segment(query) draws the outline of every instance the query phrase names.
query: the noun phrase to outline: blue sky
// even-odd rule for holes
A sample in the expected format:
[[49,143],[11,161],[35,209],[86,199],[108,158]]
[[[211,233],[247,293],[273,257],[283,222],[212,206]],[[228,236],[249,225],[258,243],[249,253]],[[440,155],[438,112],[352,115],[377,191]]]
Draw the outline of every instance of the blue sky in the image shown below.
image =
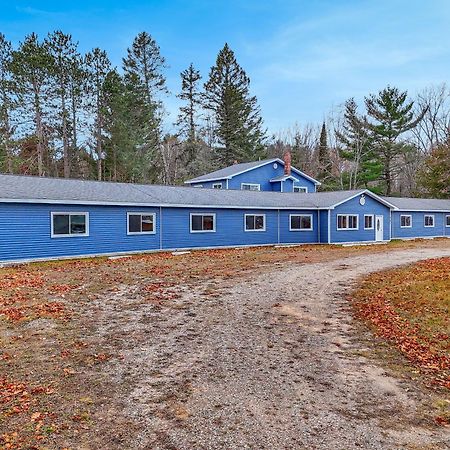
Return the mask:
[[[406,89],[413,95],[427,86],[449,81],[450,73],[450,2],[446,0],[376,0],[369,1],[343,0],[327,1],[287,0],[209,1],[205,0],[141,1],[132,0],[46,1],[0,0],[0,29],[15,45],[33,30],[43,37],[50,31],[60,29],[77,39],[83,52],[97,46],[106,49],[114,65],[120,65],[121,58],[137,33],[146,29],[156,39],[169,66],[166,72],[169,90],[174,93],[178,92],[180,84],[179,73],[193,61],[205,79],[219,49],[227,41],[251,79],[252,92],[257,95],[267,127],[274,132],[297,123],[320,122],[335,107],[353,95],[360,102],[369,92],[375,92],[389,84]],[[168,132],[176,114],[177,100],[172,96],[166,99]]]

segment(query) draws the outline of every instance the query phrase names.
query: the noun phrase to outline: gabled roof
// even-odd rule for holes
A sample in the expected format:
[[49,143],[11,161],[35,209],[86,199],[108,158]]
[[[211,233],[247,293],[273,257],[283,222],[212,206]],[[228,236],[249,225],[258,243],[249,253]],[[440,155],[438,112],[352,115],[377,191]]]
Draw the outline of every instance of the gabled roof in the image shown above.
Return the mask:
[[[284,161],[279,158],[272,158],[258,161],[236,164],[200,176],[186,181],[185,184],[198,183],[202,182],[215,181],[223,179],[230,179],[237,175],[241,174],[264,165],[275,162],[281,164],[284,168]],[[292,171],[308,179],[316,185],[320,185],[321,183],[292,166]]]
[[435,199],[413,198],[386,197],[385,197],[381,197],[397,207],[398,209],[408,211],[450,211],[450,200],[442,199]]
[[[10,175],[0,175],[0,202],[21,203],[66,204],[93,205],[158,206],[218,208],[281,209],[331,209],[340,204],[363,193],[378,199],[380,198],[366,190],[341,191],[314,193],[289,193],[257,191],[206,189],[198,189],[194,187],[176,186],[147,185],[79,180]],[[388,204],[385,200],[381,199],[381,203]]]

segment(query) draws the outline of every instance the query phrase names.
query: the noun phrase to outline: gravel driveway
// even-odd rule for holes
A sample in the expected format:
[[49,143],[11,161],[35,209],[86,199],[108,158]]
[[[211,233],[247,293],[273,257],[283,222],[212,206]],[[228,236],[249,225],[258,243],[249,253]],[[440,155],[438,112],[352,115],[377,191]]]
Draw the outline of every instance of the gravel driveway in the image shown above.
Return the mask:
[[[139,292],[124,286],[116,294],[97,301],[96,311],[90,311],[97,335],[109,351],[122,355],[122,359],[109,361],[102,375],[108,378],[111,400],[99,415],[109,434],[99,429],[94,441],[84,443],[85,448],[198,449],[443,449],[450,440],[448,429],[428,428],[421,422],[420,401],[416,389],[404,381],[391,377],[363,355],[365,348],[352,324],[343,295],[357,278],[369,272],[414,262],[421,259],[450,255],[450,247],[444,243],[442,249],[417,249],[353,257],[331,262],[288,266],[275,264],[274,270],[253,278],[209,286],[215,295],[187,292],[169,308],[139,303]],[[128,423],[126,432],[111,432],[122,428]]]

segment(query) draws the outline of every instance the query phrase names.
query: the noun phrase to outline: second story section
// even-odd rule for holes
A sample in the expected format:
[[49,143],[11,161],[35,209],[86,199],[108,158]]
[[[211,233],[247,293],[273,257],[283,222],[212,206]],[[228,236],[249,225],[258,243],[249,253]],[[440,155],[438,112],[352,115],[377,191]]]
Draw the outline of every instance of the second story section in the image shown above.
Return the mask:
[[222,189],[246,190],[269,191],[282,192],[315,193],[320,182],[311,177],[294,167],[291,167],[290,154],[286,153],[283,160],[279,158],[275,158],[245,163],[236,164],[195,178],[184,182],[192,187]]

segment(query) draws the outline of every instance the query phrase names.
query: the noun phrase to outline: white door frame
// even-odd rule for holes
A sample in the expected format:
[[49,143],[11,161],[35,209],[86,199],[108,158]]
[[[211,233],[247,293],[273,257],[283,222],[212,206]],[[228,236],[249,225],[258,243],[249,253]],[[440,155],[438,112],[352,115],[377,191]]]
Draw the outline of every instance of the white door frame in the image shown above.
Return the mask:
[[[375,218],[375,241],[383,241],[384,239],[384,216],[382,215],[376,215]],[[378,226],[380,223],[380,227]]]

